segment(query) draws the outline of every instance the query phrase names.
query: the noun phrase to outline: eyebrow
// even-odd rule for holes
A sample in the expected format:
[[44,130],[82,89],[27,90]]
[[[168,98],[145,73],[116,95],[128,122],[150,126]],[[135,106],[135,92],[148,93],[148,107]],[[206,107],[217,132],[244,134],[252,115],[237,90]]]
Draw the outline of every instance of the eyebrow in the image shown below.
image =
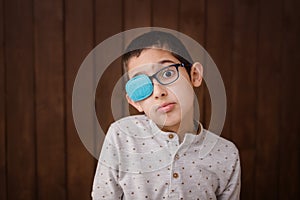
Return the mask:
[[[174,64],[177,63],[172,60],[166,59],[164,59],[158,62],[158,64],[172,63]],[[147,73],[144,71],[139,71],[141,72],[134,73],[132,77],[132,78],[139,75]]]
[[134,73],[132,77],[133,78],[139,75],[144,74],[146,73],[142,71],[140,72]]
[[177,63],[172,60],[166,59],[165,59],[158,62],[160,64],[171,63],[175,63],[173,64]]

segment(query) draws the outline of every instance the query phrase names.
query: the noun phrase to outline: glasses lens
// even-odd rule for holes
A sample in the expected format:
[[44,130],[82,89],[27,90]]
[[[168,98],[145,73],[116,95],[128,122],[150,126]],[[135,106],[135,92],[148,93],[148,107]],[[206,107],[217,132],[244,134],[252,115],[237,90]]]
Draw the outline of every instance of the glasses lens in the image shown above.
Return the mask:
[[134,77],[127,82],[125,87],[127,95],[134,101],[136,102],[145,99],[151,95],[153,91],[153,86],[152,82],[148,76],[143,74]]
[[156,77],[162,85],[163,84],[169,84],[175,81],[178,77],[178,72],[176,66],[171,66],[164,68],[160,71],[157,73]]

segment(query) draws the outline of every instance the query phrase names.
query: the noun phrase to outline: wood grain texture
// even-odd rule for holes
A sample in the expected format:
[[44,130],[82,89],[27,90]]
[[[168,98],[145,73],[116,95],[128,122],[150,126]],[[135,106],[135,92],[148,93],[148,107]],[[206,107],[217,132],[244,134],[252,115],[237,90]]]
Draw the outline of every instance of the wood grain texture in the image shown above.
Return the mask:
[[[111,103],[112,99],[112,93],[114,89],[116,84],[122,76],[122,65],[120,59],[116,59],[105,71],[102,76],[98,84],[96,96],[96,105],[98,120],[104,132],[106,133],[108,129],[110,124],[116,120],[112,114],[112,107]],[[106,39],[118,33],[122,32],[123,12],[123,5],[118,0],[108,1],[102,0],[104,1],[97,1],[95,9],[95,37],[96,45],[98,45]],[[120,97],[114,106],[121,105],[117,108],[119,113],[122,113],[122,108],[124,103]],[[96,64],[96,67],[106,67],[102,66],[101,59],[97,59],[101,62]],[[120,43],[120,46],[109,47],[112,48],[117,48],[120,50],[124,47]],[[104,57],[107,55],[99,55]],[[111,13],[114,13],[113,17]]]
[[58,200],[66,198],[66,158],[65,135],[64,90],[64,55],[63,32],[63,1],[59,0],[45,0],[41,1],[34,1],[35,27],[35,72],[36,94],[36,123],[37,151],[38,199],[56,199]]
[[299,1],[291,0],[283,2],[283,36],[282,67],[282,78],[280,81],[280,88],[282,92],[281,99],[280,97],[281,103],[280,140],[280,171],[277,175],[279,178],[279,199],[298,199],[300,195],[299,186],[300,188],[300,175],[299,171],[300,159],[300,135],[299,137],[300,129],[299,123],[300,115],[300,108],[299,104],[300,100],[299,89],[300,82],[299,77],[300,70],[299,69],[300,57],[299,59],[300,49],[299,47],[300,43],[299,34],[300,36],[300,27],[299,23],[300,15],[299,11],[300,5]]
[[65,3],[65,50],[65,74],[66,96],[65,101],[66,111],[66,129],[67,139],[66,137],[67,151],[67,199],[78,200],[90,199],[95,168],[96,161],[85,148],[84,144],[81,141],[75,128],[72,113],[72,96],[73,86],[77,72],[84,59],[92,49],[94,46],[94,2],[91,0],[86,1],[76,0],[67,0]]
[[4,0],[0,0],[0,33],[0,45],[1,43],[0,50],[0,199],[6,199],[7,195],[7,175],[6,150],[6,92],[5,94],[6,88],[6,78],[5,74],[6,72],[5,65],[5,61],[4,34],[4,4]]
[[258,31],[258,1],[234,1],[233,10],[234,14],[233,23],[233,30],[232,71],[232,78],[231,82],[232,86],[232,110],[231,137],[234,138],[236,144],[239,149],[242,163],[242,199],[255,199],[255,185],[253,184],[255,181],[255,171],[253,170],[255,167],[256,152],[257,122],[257,43],[258,39],[257,35]]
[[[207,15],[206,40],[206,48],[209,53],[216,64],[221,74],[225,87],[227,99],[227,108],[226,119],[222,133],[222,136],[228,139],[231,139],[231,129],[232,101],[232,68],[233,60],[232,62],[233,53],[232,55],[233,43],[233,1],[223,1],[221,2],[213,0],[214,1],[207,1],[206,10]],[[208,117],[210,117],[210,105],[206,105],[206,121],[209,121]],[[206,102],[210,101],[208,94],[206,92]]]
[[124,11],[123,9],[124,15],[123,24],[124,30],[141,27],[150,27],[151,25],[151,0],[133,0],[129,1],[124,1],[123,4]]
[[280,128],[276,125],[280,124],[280,115],[277,114],[280,112],[280,103],[281,90],[279,90],[281,77],[282,64],[282,33],[283,27],[282,20],[283,16],[281,0],[277,0],[273,1],[260,1],[259,6],[259,20],[257,63],[257,127],[259,127],[256,132],[256,142],[255,181],[255,185],[256,189],[255,194],[255,199],[277,199],[279,195],[279,189],[275,189],[279,187],[277,174],[279,173],[279,142]]
[[152,17],[151,21],[152,26],[157,27],[170,28],[168,29],[178,30],[179,22],[179,14],[180,16],[179,7],[179,0],[166,0],[162,1],[158,0],[153,0],[151,1],[152,5]]
[[35,116],[34,75],[34,45],[33,6],[32,1],[24,0],[20,0],[10,1],[6,0],[4,3],[5,7],[5,38],[6,82],[7,97],[6,112],[7,128],[6,126],[7,142],[7,199],[36,199],[37,193],[35,145],[36,147],[35,134]]

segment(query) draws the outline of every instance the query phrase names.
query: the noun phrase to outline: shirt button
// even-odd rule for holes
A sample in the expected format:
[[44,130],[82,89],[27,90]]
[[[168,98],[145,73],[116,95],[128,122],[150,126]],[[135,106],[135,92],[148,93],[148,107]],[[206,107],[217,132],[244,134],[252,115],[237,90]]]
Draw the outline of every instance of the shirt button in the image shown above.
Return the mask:
[[174,136],[173,134],[169,134],[168,136],[171,140],[172,138],[173,140]]
[[175,156],[176,161],[177,160],[179,159],[179,155],[177,153]]
[[178,178],[179,174],[178,176],[178,173],[173,173],[173,178]]

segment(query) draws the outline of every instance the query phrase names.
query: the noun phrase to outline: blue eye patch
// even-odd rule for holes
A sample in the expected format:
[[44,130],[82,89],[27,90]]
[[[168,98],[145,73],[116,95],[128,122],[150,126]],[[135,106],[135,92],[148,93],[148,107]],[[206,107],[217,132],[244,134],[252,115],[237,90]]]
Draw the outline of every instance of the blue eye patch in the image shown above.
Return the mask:
[[125,87],[127,95],[135,102],[140,101],[145,99],[151,95],[153,91],[153,86],[152,82],[148,76],[144,74],[142,74],[134,77],[127,82]]

